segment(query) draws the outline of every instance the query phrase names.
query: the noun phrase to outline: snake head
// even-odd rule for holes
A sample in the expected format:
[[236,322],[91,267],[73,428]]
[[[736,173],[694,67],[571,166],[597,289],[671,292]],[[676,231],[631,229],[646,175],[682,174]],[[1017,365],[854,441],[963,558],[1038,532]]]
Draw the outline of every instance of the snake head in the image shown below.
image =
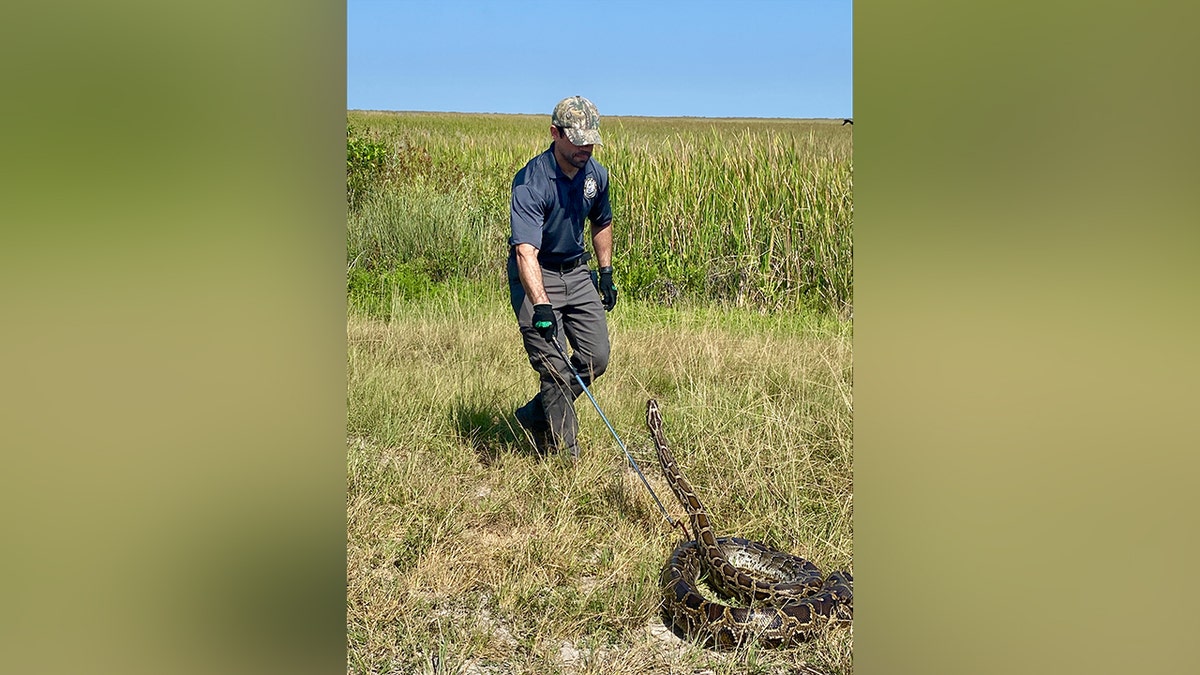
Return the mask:
[[661,416],[658,404],[655,399],[649,399],[647,403],[647,425],[652,430],[660,428],[662,423]]

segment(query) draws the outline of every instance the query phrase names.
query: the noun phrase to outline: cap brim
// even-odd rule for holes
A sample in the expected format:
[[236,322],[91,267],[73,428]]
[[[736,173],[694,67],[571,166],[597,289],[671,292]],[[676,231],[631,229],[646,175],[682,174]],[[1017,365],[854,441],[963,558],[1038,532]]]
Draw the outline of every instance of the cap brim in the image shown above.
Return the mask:
[[573,144],[578,146],[589,145],[602,145],[600,133],[598,129],[585,130],[570,128],[564,129],[568,138]]

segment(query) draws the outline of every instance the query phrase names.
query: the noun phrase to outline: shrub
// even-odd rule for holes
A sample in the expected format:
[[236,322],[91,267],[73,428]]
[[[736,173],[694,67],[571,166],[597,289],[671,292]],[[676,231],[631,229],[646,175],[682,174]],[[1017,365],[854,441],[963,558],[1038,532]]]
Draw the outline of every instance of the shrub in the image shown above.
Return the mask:
[[393,177],[397,167],[396,154],[386,143],[372,138],[364,131],[348,124],[347,131],[347,203],[352,210],[359,208],[365,199],[377,191]]

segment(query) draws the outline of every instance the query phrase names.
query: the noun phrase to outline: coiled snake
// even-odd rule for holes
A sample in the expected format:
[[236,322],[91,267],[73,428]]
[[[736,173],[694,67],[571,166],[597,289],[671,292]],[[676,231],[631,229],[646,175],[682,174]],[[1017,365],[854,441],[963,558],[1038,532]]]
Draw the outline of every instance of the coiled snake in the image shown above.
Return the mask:
[[[688,514],[695,539],[682,542],[670,555],[660,574],[665,616],[676,630],[711,647],[730,648],[755,640],[769,648],[804,641],[819,627],[852,621],[853,576],[846,572],[833,572],[826,578],[812,562],[739,537],[716,537],[706,511],[676,463],[665,440],[661,415],[656,400],[650,399],[647,406],[647,423],[666,480]],[[704,575],[718,594],[745,606],[735,606],[707,598],[698,591],[698,583]]]

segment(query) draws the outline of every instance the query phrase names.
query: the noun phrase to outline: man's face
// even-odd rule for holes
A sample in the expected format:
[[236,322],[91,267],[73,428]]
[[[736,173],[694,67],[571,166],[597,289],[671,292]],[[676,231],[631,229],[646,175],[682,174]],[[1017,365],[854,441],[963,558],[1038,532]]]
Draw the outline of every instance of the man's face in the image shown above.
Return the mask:
[[583,168],[592,154],[593,148],[591,144],[579,146],[574,145],[561,130],[555,129],[555,153],[564,161],[578,169]]

